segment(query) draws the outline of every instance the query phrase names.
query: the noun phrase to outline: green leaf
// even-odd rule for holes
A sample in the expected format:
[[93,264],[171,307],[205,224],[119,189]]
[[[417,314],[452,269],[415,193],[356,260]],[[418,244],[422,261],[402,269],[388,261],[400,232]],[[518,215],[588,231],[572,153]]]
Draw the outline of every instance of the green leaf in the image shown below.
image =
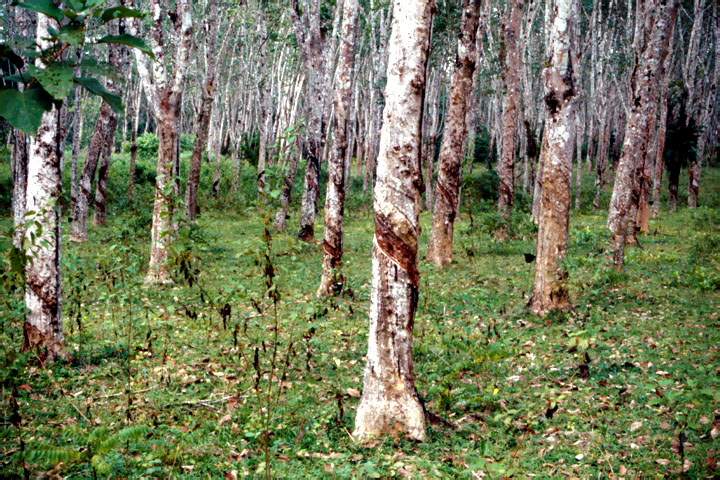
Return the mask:
[[57,34],[57,38],[63,42],[67,43],[74,46],[79,46],[83,44],[85,40],[85,25],[80,23],[71,23],[60,28]]
[[144,13],[136,9],[130,8],[123,6],[118,6],[103,10],[100,15],[101,20],[104,22],[108,22],[114,19],[123,18],[144,18]]
[[44,14],[57,20],[58,21],[62,21],[65,16],[62,10],[55,5],[53,1],[49,0],[27,0],[25,1],[17,2],[16,6],[23,8]]
[[73,81],[74,73],[73,69],[70,65],[63,63],[53,63],[44,68],[38,68],[29,64],[28,70],[40,83],[45,90],[57,100],[63,100],[69,96],[73,89]]
[[92,94],[102,97],[105,102],[109,104],[112,109],[117,113],[121,113],[123,109],[122,101],[120,97],[109,92],[97,79],[90,77],[77,77],[73,80],[78,84],[82,86]]
[[96,43],[119,44],[138,49],[150,57],[154,58],[152,51],[148,45],[141,39],[135,36],[127,34],[120,35],[108,35],[101,38]]
[[12,89],[4,90],[0,90],[0,116],[6,119],[13,127],[31,135],[35,135],[41,123],[43,113],[51,109],[52,105],[52,99],[42,88],[34,88],[21,91]]

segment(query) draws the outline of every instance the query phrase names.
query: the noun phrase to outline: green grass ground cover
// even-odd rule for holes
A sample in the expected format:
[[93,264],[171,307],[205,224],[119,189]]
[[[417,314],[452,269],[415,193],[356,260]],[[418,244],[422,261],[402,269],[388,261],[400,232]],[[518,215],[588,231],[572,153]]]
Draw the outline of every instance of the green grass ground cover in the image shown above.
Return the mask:
[[[423,478],[715,478],[720,447],[720,243],[720,172],[710,170],[704,176],[703,208],[663,214],[637,247],[629,249],[624,274],[608,269],[606,212],[574,211],[568,267],[575,311],[541,320],[525,310],[535,265],[525,262],[524,253],[534,253],[534,232],[524,213],[518,212],[514,239],[500,244],[490,237],[495,215],[470,201],[457,227],[455,263],[443,271],[421,261],[421,295],[415,329],[416,384],[429,409],[452,424],[433,423],[426,443],[386,440],[366,449],[350,438],[362,380],[368,323],[372,218],[367,200],[348,212],[345,265],[351,291],[329,302],[314,299],[321,267],[321,248],[295,240],[296,212],[288,234],[272,233],[272,240],[263,240],[263,213],[248,202],[205,199],[206,208],[197,228],[184,228],[175,255],[176,286],[164,289],[148,289],[141,284],[148,253],[148,194],[129,204],[122,199],[122,175],[110,186],[115,195],[108,227],[91,229],[90,241],[83,245],[64,244],[65,327],[71,360],[45,368],[18,352],[22,309],[19,296],[7,294],[0,308],[4,413],[0,427],[0,477],[22,476],[22,461],[33,477],[62,478]],[[426,252],[430,215],[424,212],[421,251]],[[277,302],[267,295],[270,268]]]

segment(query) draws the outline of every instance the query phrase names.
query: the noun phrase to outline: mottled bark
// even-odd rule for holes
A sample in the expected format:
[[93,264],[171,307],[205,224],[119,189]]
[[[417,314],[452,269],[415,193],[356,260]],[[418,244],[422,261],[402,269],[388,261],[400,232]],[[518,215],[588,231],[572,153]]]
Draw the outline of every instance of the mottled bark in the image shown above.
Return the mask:
[[[720,16],[717,1],[714,5],[714,34],[715,40],[714,51],[714,67],[713,74],[701,99],[698,115],[699,119],[698,124],[703,127],[699,134],[697,144],[697,153],[691,161],[688,170],[688,208],[697,208],[699,204],[702,166],[705,159],[707,143],[711,129],[713,113],[717,104],[716,98],[720,76]],[[694,19],[693,34],[695,30],[695,25],[699,24],[699,30],[702,30],[702,14],[696,14]],[[703,11],[705,2],[701,0],[696,0],[695,11]],[[697,8],[700,3],[702,8]]]
[[136,180],[136,171],[138,148],[137,141],[138,129],[142,99],[141,85],[138,82],[138,89],[136,98],[134,104],[133,121],[130,136],[130,156],[128,186],[128,200],[132,201],[134,199]]
[[433,190],[436,158],[438,133],[440,121],[440,104],[439,100],[440,94],[441,74],[437,71],[431,71],[429,85],[426,91],[424,118],[424,129],[421,150],[421,156],[423,164],[425,195],[425,208],[432,212],[434,201]]
[[216,0],[209,0],[209,11],[205,21],[205,30],[207,38],[207,49],[208,55],[206,72],[199,112],[196,122],[196,136],[192,155],[190,172],[188,178],[186,197],[188,219],[194,221],[200,213],[198,202],[198,194],[203,154],[207,147],[212,109],[215,95],[216,83],[217,62],[215,49],[217,32],[217,19],[218,9]]
[[[27,211],[34,211],[33,222],[25,232],[25,253],[30,258],[25,268],[26,284],[25,300],[27,315],[24,325],[24,350],[37,350],[41,360],[52,359],[64,355],[64,339],[61,310],[61,282],[60,259],[61,254],[60,241],[60,203],[62,188],[59,145],[60,141],[59,112],[54,106],[50,111],[44,113],[37,134],[29,138],[29,154],[27,168],[28,179],[26,201]],[[48,48],[48,28],[57,28],[55,21],[39,13],[37,29],[37,43],[40,48]],[[46,68],[41,60],[36,60],[36,68]]]
[[267,71],[268,59],[268,49],[269,37],[268,33],[266,13],[262,7],[261,7],[257,24],[257,30],[259,47],[258,70],[259,68],[258,79],[259,83],[258,90],[260,94],[259,143],[259,150],[257,170],[257,185],[259,194],[265,192],[266,184],[265,178],[267,165],[268,147],[272,119],[271,104],[271,88],[269,74]]
[[362,441],[384,436],[404,436],[418,440],[425,440],[425,417],[414,383],[414,369],[412,357],[412,333],[419,292],[418,250],[421,172],[420,167],[421,126],[424,88],[434,2],[430,0],[407,1],[395,0],[387,76],[386,99],[378,160],[374,205],[375,211],[375,231],[372,266],[373,275],[367,361],[363,390],[355,421],[354,437]]
[[352,96],[352,82],[354,74],[356,29],[359,10],[358,0],[344,0],[341,32],[339,60],[335,75],[334,124],[333,133],[334,141],[329,162],[329,178],[325,206],[325,226],[323,248],[323,270],[319,288],[317,293],[319,297],[331,295],[341,291],[346,281],[341,271],[343,251],[345,188],[345,162],[348,148],[349,118]]
[[29,154],[28,143],[28,138],[26,134],[19,130],[13,130],[12,171],[13,188],[12,197],[12,205],[14,224],[14,229],[13,244],[18,248],[22,248],[25,231],[26,195],[28,177],[28,158]]
[[88,229],[87,224],[89,213],[90,202],[92,198],[92,187],[96,174],[98,164],[106,144],[112,141],[117,124],[117,117],[108,104],[103,102],[87,153],[82,175],[80,179],[79,188],[71,223],[71,232],[70,239],[75,242],[85,242],[88,238]]
[[593,203],[593,207],[596,209],[601,209],[601,196],[606,184],[606,172],[608,164],[608,158],[610,143],[610,126],[608,120],[608,112],[606,108],[602,117],[599,128],[600,138],[598,144],[598,151],[596,161],[595,195]]
[[[509,16],[503,26],[504,32],[504,45],[505,53],[503,75],[505,92],[502,119],[502,137],[501,158],[498,167],[498,173],[500,178],[498,208],[503,218],[507,220],[510,218],[514,201],[514,175],[516,151],[521,79],[520,75],[522,63],[521,56],[521,46],[518,41],[523,13],[524,2],[520,0],[511,0]],[[498,233],[501,238],[507,234],[504,230]]]
[[645,174],[645,165],[650,134],[651,119],[656,115],[660,83],[658,75],[668,53],[669,39],[669,32],[676,18],[678,6],[677,0],[654,0],[648,4],[644,19],[645,40],[638,51],[636,64],[631,77],[632,94],[622,154],[618,163],[608,219],[608,227],[613,235],[613,262],[617,268],[622,268],[624,261],[624,249],[629,240],[628,233],[633,234],[636,213],[640,195],[641,183],[647,181]]
[[97,185],[95,193],[94,214],[94,225],[101,226],[107,224],[107,188],[108,184],[112,153],[112,141],[105,144],[98,171],[98,176]]
[[[87,154],[71,220],[71,232],[70,239],[75,242],[83,242],[88,240],[88,229],[87,224],[89,213],[90,204],[92,200],[92,188],[99,160],[107,143],[113,144],[118,121],[117,115],[107,103],[103,102]],[[122,45],[112,44],[109,48],[109,62],[118,73],[122,75],[123,60],[124,54]],[[107,89],[111,92],[117,94],[119,90],[119,86],[116,81],[109,77],[107,81]],[[113,33],[122,33],[122,29]]]
[[458,41],[455,68],[451,81],[449,102],[439,160],[439,172],[436,187],[431,238],[427,259],[439,267],[451,263],[453,256],[453,244],[454,222],[458,212],[459,194],[461,179],[461,165],[465,155],[467,131],[467,114],[469,105],[472,100],[473,77],[476,64],[476,38],[481,0],[463,0],[461,35]]
[[[15,128],[12,132],[12,148],[11,159],[13,190],[12,195],[13,226],[14,228],[13,243],[16,248],[22,248],[25,231],[26,194],[28,178],[29,139],[27,134]],[[14,11],[10,10],[9,13],[14,14],[9,24],[11,34],[24,39],[35,37],[35,16],[30,10],[15,6]]]
[[70,209],[71,215],[75,210],[79,189],[79,158],[81,150],[82,135],[84,126],[84,118],[82,106],[83,91],[77,88],[76,93],[76,104],[73,125],[73,134],[71,160],[71,200]]
[[155,62],[155,92],[152,96],[157,102],[154,106],[156,112],[159,142],[156,183],[151,233],[151,247],[149,265],[145,280],[145,284],[166,284],[172,282],[169,261],[170,248],[175,236],[174,216],[175,212],[175,194],[174,169],[179,157],[178,144],[179,139],[182,90],[192,44],[192,20],[189,0],[178,0],[176,13],[179,44],[175,53],[174,73],[171,79],[167,79],[162,60],[164,56],[163,25],[163,12],[158,2],[154,6],[154,51],[159,60]]
[[288,169],[287,173],[284,178],[280,201],[280,208],[276,214],[275,223],[277,230],[282,232],[287,229],[287,222],[289,214],[289,208],[292,201],[292,193],[294,188],[297,172],[299,159],[297,154],[292,153],[289,160]]
[[568,289],[568,274],[563,264],[567,252],[571,201],[571,176],[576,128],[576,115],[575,108],[576,88],[573,75],[579,66],[575,62],[571,46],[578,11],[576,0],[555,0],[550,19],[551,25],[550,44],[551,58],[543,73],[545,92],[546,119],[542,185],[537,246],[535,279],[533,293],[529,303],[530,308],[535,314],[544,315],[551,311],[570,309]]
[[324,135],[323,114],[325,102],[324,67],[324,55],[325,40],[320,27],[320,19],[319,2],[311,2],[305,12],[301,12],[298,0],[292,0],[292,10],[294,27],[308,81],[308,90],[305,102],[307,125],[301,148],[302,157],[306,160],[306,170],[304,178],[304,189],[301,204],[300,228],[298,236],[301,240],[310,241],[314,240],[314,228],[319,194],[320,164],[324,142]]

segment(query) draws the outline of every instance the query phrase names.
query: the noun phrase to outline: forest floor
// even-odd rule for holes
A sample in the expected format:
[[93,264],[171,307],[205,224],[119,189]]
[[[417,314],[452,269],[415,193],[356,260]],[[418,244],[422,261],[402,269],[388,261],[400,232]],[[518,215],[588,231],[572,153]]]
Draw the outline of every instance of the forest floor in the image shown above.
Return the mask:
[[[497,243],[488,232],[488,213],[462,214],[456,237],[455,263],[442,271],[421,260],[421,294],[415,328],[416,384],[429,410],[447,421],[431,424],[424,444],[388,439],[369,448],[355,444],[350,435],[362,382],[367,337],[373,221],[368,203],[347,213],[345,271],[351,291],[329,302],[313,297],[320,278],[321,247],[294,239],[295,222],[287,233],[263,240],[263,215],[254,207],[207,209],[197,228],[183,230],[176,256],[176,286],[161,289],[145,288],[141,280],[147,257],[147,216],[132,209],[114,212],[108,227],[92,228],[88,244],[64,246],[65,327],[71,360],[46,368],[11,350],[21,344],[19,301],[1,302],[3,417],[0,427],[0,478],[22,473],[21,457],[32,477],[99,478],[466,478],[716,478],[720,473],[720,224],[720,172],[708,171],[703,178],[707,207],[662,214],[639,247],[629,248],[623,274],[608,268],[606,212],[573,213],[568,265],[574,310],[542,320],[526,312],[535,263],[526,263],[525,253],[534,253],[533,230],[527,220],[519,222],[512,240]],[[265,293],[271,264],[279,300],[275,306]],[[430,216],[424,212],[421,252],[426,253]]]

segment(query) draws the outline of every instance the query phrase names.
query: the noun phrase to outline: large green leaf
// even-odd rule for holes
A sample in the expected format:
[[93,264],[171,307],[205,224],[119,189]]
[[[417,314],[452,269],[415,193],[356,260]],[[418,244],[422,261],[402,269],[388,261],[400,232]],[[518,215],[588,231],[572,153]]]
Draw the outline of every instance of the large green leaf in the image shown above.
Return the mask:
[[73,67],[65,63],[53,63],[44,68],[40,68],[30,65],[28,67],[29,73],[38,80],[44,89],[57,100],[63,100],[69,96],[73,88],[73,83],[74,71]]
[[91,93],[99,96],[117,113],[122,113],[123,109],[122,101],[120,97],[109,92],[97,79],[90,77],[77,77],[73,80]]
[[13,127],[23,131],[31,135],[35,135],[41,123],[43,113],[51,109],[52,105],[51,97],[41,88],[27,89],[29,90],[19,91],[14,89],[0,90],[0,116],[6,119]]
[[118,6],[103,10],[100,14],[100,17],[103,22],[108,22],[114,19],[123,18],[144,18],[144,13],[136,9],[130,8],[123,6]]
[[57,38],[64,42],[74,46],[79,46],[83,44],[85,39],[85,25],[78,22],[74,22],[60,28],[57,34]]
[[61,9],[51,0],[26,0],[17,2],[17,6],[41,13],[53,18],[58,21],[62,21],[65,15]]
[[138,49],[147,55],[154,58],[152,51],[148,45],[142,39],[132,35],[126,34],[120,35],[108,35],[101,38],[96,42],[98,43],[117,44],[129,46],[129,47]]

